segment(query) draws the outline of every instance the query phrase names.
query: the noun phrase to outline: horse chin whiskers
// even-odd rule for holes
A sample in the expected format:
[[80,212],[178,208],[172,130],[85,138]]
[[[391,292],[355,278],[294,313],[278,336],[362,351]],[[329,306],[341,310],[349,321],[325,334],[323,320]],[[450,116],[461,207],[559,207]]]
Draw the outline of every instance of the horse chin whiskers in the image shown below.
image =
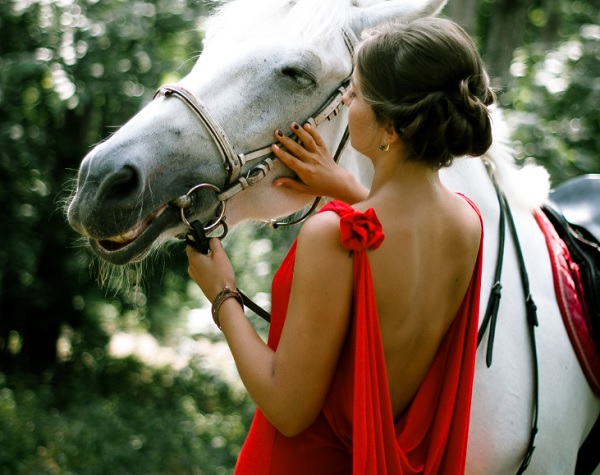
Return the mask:
[[118,265],[112,264],[98,257],[94,256],[90,267],[95,274],[98,285],[103,288],[108,292],[112,292],[116,294],[138,288],[142,285],[145,265],[143,261],[136,262],[124,265]]
[[[150,250],[142,259],[122,265],[113,264],[93,254],[90,266],[90,272],[95,275],[98,285],[107,291],[116,294],[128,292],[137,291],[143,287],[145,282],[154,271],[160,267],[157,263],[159,255],[164,255],[165,247],[155,243]],[[165,266],[163,261],[163,270]],[[160,253],[157,251],[161,249]]]

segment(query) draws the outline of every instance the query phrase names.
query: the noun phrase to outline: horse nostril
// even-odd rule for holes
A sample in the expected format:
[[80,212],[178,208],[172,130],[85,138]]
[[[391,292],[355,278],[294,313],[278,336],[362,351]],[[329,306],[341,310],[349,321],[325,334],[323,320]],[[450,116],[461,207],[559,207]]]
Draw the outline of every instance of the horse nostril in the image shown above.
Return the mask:
[[112,200],[124,198],[133,193],[137,194],[139,185],[139,179],[138,175],[133,167],[129,165],[124,165],[119,169],[108,174],[102,182],[97,193],[97,198],[101,200]]

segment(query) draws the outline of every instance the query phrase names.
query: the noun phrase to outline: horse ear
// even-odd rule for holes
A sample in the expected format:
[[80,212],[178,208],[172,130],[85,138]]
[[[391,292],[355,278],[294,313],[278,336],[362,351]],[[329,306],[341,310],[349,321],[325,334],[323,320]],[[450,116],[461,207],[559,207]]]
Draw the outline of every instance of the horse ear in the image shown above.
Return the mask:
[[374,27],[385,22],[400,20],[408,22],[417,18],[429,16],[434,16],[440,12],[446,4],[447,0],[392,0],[375,3],[371,0],[359,0],[355,2],[356,6],[353,11],[353,15],[350,24],[351,29],[359,39],[363,30]]

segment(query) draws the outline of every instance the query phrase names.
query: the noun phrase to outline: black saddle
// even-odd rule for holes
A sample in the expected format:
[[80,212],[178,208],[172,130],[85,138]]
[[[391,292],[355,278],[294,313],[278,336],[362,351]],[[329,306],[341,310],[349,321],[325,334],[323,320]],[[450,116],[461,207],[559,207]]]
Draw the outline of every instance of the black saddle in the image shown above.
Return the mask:
[[[556,187],[550,194],[550,202],[543,206],[542,209],[551,222],[571,253],[571,257],[579,266],[591,326],[590,330],[597,349],[600,353],[600,174],[598,175],[584,175],[570,180]],[[597,448],[600,438],[600,416],[579,451],[575,475],[590,475],[600,463],[600,453]]]
[[550,192],[550,199],[565,217],[567,221],[580,227],[585,229],[593,235],[596,241],[600,241],[600,174],[591,174],[574,178],[563,183]]
[[545,204],[542,209],[569,250],[573,261],[578,264],[591,326],[591,333],[597,349],[600,353],[600,175],[585,175],[565,182],[550,192],[550,202]]

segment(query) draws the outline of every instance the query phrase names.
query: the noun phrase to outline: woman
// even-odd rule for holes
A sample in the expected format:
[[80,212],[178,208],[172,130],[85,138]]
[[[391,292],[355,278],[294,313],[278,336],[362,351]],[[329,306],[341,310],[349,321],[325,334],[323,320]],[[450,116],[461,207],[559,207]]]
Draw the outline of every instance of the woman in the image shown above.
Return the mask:
[[274,154],[297,173],[298,179],[278,178],[274,183],[295,192],[329,196],[336,199],[307,221],[273,281],[271,327],[267,346],[250,325],[239,302],[233,269],[218,239],[210,240],[211,253],[207,257],[189,249],[190,274],[213,304],[213,316],[226,337],[242,379],[258,409],[236,468],[236,473],[261,474],[345,474],[464,473],[476,344],[483,231],[480,213],[470,200],[445,188],[439,177],[439,169],[452,163],[454,156],[483,154],[491,144],[491,127],[487,107],[495,99],[474,43],[459,26],[448,20],[429,18],[380,30],[364,40],[357,51],[351,87],[344,97],[352,146],[373,162],[374,178],[370,191],[361,187],[347,172],[336,166],[318,132],[308,125],[291,124],[301,146],[277,130],[274,134],[284,147],[273,146]]

